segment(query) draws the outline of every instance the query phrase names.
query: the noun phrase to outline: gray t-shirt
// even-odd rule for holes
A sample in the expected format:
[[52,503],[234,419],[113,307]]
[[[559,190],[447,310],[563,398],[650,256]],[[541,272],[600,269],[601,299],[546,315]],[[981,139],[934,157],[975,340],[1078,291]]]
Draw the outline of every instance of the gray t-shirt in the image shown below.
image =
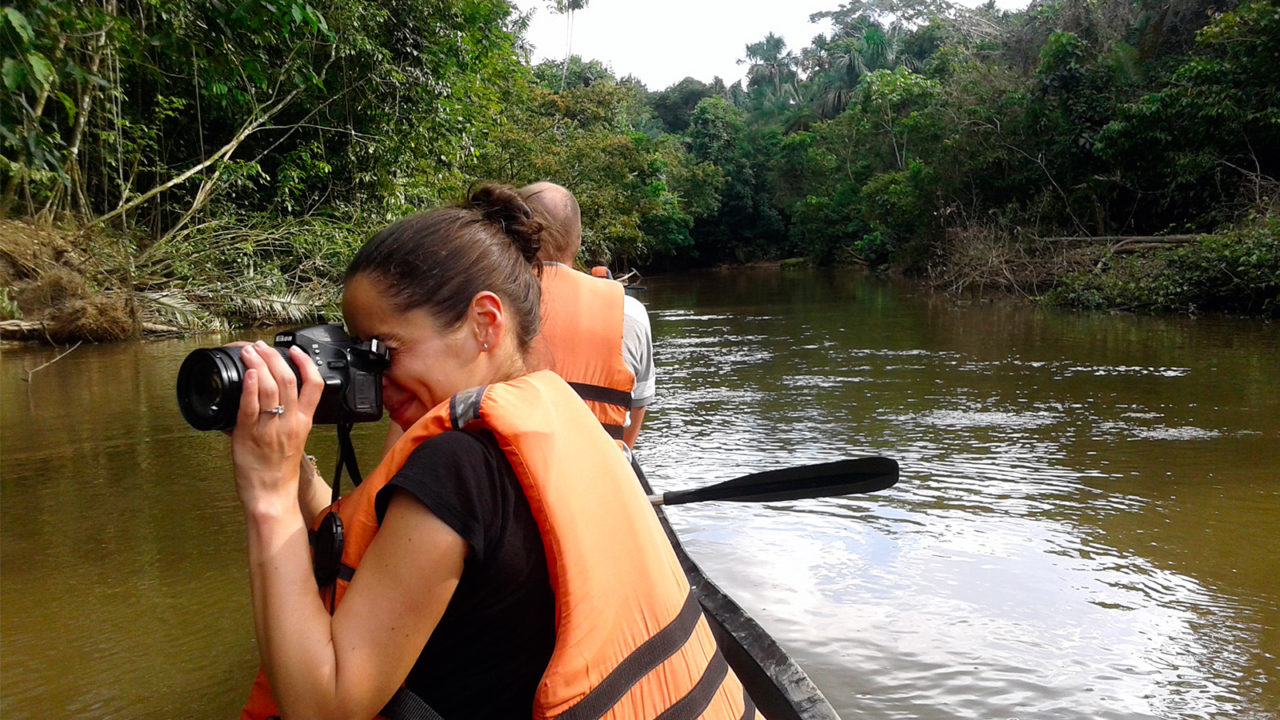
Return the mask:
[[651,327],[646,309],[640,301],[628,295],[624,299],[623,341],[622,349],[625,363],[635,376],[635,383],[631,395],[631,407],[645,407],[652,402],[656,393],[655,370],[653,356]]

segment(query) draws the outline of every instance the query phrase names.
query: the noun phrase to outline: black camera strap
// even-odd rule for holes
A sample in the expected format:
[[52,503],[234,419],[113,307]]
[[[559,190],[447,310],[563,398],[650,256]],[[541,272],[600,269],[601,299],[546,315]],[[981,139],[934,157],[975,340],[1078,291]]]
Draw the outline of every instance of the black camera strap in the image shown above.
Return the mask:
[[350,435],[353,427],[353,423],[338,423],[336,427],[338,439],[338,455],[332,483],[332,503],[336,503],[340,496],[341,478],[343,468],[346,467],[354,486],[362,484],[363,479],[358,467],[356,456]]
[[[328,586],[330,594],[329,608],[331,615],[336,606],[336,581],[343,567],[341,561],[344,548],[343,528],[341,518],[336,511],[331,509],[322,521],[318,531],[309,535],[313,548],[313,566],[316,570],[317,583],[322,587]],[[331,486],[331,507],[336,505],[341,495],[341,471],[346,467],[354,485],[358,486],[362,481],[350,435],[353,425],[349,423],[338,423],[336,427],[339,449]]]

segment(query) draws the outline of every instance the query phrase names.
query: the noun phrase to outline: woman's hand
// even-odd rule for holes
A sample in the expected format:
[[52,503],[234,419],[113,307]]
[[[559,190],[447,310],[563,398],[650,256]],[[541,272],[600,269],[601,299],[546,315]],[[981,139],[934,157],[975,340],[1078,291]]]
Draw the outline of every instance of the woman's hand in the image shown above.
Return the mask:
[[312,422],[312,418],[323,389],[323,381],[309,356],[296,346],[289,349],[290,357],[303,379],[300,392],[295,375],[283,358],[262,341],[241,348],[241,357],[246,367],[239,410],[235,427],[231,433],[233,459],[239,497],[246,512],[297,512],[299,470]]

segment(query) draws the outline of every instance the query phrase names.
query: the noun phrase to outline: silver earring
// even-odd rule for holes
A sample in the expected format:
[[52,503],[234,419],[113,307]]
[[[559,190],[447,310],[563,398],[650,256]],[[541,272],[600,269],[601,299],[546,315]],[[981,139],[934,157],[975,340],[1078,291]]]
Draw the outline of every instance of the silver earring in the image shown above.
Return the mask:
[[482,344],[482,348],[485,350],[487,350],[489,349],[489,345],[487,342]]

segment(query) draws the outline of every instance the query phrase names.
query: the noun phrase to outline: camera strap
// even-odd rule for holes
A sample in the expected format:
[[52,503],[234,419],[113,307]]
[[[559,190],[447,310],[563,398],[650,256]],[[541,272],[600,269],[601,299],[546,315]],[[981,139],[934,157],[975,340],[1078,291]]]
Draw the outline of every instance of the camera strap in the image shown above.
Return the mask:
[[332,503],[336,503],[340,496],[341,478],[343,468],[346,467],[354,486],[360,485],[363,479],[358,467],[356,456],[350,436],[353,424],[349,423],[338,423],[336,427],[338,439],[338,455],[332,483]]
[[[342,519],[335,508],[341,494],[341,483],[342,469],[346,467],[354,485],[358,486],[362,481],[350,435],[352,428],[352,423],[338,423],[336,427],[338,439],[338,455],[332,479],[330,509],[314,532],[308,534],[313,550],[312,562],[317,582],[321,588],[327,587],[330,594],[329,607],[331,615],[336,607],[337,580],[343,568],[344,535]],[[350,574],[342,579],[350,581]]]

